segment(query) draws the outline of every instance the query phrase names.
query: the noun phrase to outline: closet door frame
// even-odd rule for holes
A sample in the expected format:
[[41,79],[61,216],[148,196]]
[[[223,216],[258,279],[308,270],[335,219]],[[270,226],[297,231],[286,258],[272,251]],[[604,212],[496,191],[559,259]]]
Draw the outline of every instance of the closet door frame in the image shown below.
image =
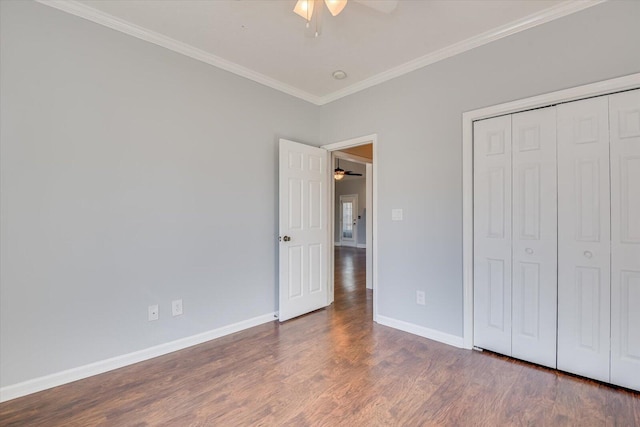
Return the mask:
[[632,89],[640,89],[640,72],[626,76],[572,88],[511,102],[475,110],[463,113],[463,247],[463,348],[472,349],[474,345],[473,338],[473,300],[474,279],[473,274],[473,249],[474,245],[473,236],[473,187],[473,123],[478,120],[485,119],[501,115],[516,113],[532,109],[550,106],[555,104],[574,101],[590,97],[604,95]]

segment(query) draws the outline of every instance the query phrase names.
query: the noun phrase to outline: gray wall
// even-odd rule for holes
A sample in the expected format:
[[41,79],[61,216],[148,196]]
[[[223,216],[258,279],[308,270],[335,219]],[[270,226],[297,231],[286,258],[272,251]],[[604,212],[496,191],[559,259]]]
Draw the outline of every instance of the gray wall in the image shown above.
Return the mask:
[[[334,221],[335,227],[335,242],[340,242],[341,233],[340,226],[340,196],[343,195],[358,194],[358,215],[362,217],[357,223],[357,244],[363,245],[366,244],[366,215],[365,211],[366,205],[366,180],[364,176],[362,178],[354,179],[346,179],[342,181],[336,181],[335,186],[335,217]],[[348,166],[343,166],[341,167],[345,168]]]
[[[331,143],[377,132],[378,196],[378,269],[379,273],[378,290],[379,314],[458,336],[462,335],[463,324],[462,259],[462,180],[461,115],[466,111],[633,73],[640,72],[640,1],[615,1],[602,4],[459,55],[334,102],[322,107],[324,142]],[[423,307],[415,304],[416,289],[426,290],[427,305]],[[405,221],[391,222],[392,208],[403,208]]]
[[[276,310],[277,138],[282,137],[316,145],[378,133],[379,223],[379,314],[456,335],[462,335],[462,258],[461,115],[463,111],[640,71],[640,2],[609,2],[441,62],[319,108],[178,54],[32,2],[0,1],[1,240],[0,377],[3,386],[156,345]],[[185,315],[174,319],[168,314],[172,298],[183,297]],[[161,320],[146,322],[146,307],[159,302]],[[390,222],[390,210],[397,207],[405,209],[405,222]],[[415,305],[415,289],[427,290],[427,307]]]
[[[178,54],[34,2],[0,1],[1,189],[0,385],[4,386],[153,346],[276,311],[277,164],[277,142],[279,137],[315,144],[319,143],[318,107]],[[185,315],[171,318],[170,300],[182,297]],[[147,322],[147,305],[160,303],[160,321]]]

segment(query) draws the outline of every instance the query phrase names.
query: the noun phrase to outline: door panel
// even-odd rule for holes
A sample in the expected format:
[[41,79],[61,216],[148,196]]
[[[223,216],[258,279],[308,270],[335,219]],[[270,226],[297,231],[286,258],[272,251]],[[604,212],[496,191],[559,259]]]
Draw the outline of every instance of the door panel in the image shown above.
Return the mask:
[[481,121],[474,123],[474,345],[511,356],[511,120],[510,115]]
[[489,308],[488,306],[489,320],[488,326],[500,331],[505,331],[505,323],[510,320],[505,318],[507,314],[504,306],[508,303],[505,300],[505,295],[509,293],[505,287],[506,277],[505,264],[504,260],[486,259],[488,264],[487,269],[488,274],[487,281],[489,294],[488,297]]
[[290,245],[286,248],[288,259],[288,277],[289,281],[288,288],[288,298],[292,301],[303,296],[303,284],[304,280],[303,271],[304,271],[303,264],[303,247],[299,245]]
[[622,386],[640,390],[640,222],[640,90],[635,90],[609,96],[610,116],[611,187],[611,214],[612,218],[611,237],[611,382]]
[[520,313],[518,317],[521,321],[521,325],[517,328],[522,335],[535,339],[540,337],[539,325],[540,321],[540,298],[541,284],[540,280],[541,266],[539,263],[520,262],[518,266],[520,278],[520,282],[522,285],[522,292],[523,298],[519,299],[520,305],[517,309]]
[[609,382],[610,316],[610,253],[609,148],[608,100],[605,96],[566,104],[558,106],[558,229],[558,369]]
[[280,176],[279,213],[280,234],[279,265],[279,317],[281,322],[328,305],[327,250],[328,239],[327,224],[327,186],[328,180],[327,163],[328,155],[325,150],[285,140],[280,140],[280,159],[279,172]]
[[[602,323],[599,317],[601,306],[601,270],[598,268],[586,267],[576,267],[576,284],[577,296],[576,301],[578,310],[576,319],[577,323],[577,332],[578,344],[581,348],[596,352],[600,347],[601,337],[599,325]],[[606,337],[602,337],[607,341]]]
[[512,356],[550,367],[556,367],[557,262],[557,218],[556,141],[556,107],[539,109],[512,115],[513,213],[513,246],[512,261],[513,265],[512,288],[513,307]]

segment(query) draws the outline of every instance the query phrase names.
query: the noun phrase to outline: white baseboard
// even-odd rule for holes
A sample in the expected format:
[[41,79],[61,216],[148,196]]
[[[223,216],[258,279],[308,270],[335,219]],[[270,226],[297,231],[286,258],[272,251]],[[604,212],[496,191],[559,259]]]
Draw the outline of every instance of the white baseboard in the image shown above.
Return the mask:
[[460,348],[463,348],[463,338],[458,336],[453,335],[421,326],[395,319],[379,315],[377,315],[375,321],[380,324],[420,336],[449,345]]
[[6,401],[89,377],[177,351],[256,326],[276,320],[275,313],[269,313],[212,330],[145,349],[56,373],[0,388],[0,402]]
[[347,244],[342,244],[341,242],[337,241],[333,243],[335,244],[333,245],[337,246],[352,247],[362,248],[366,248],[366,245],[356,244],[357,245]]
[[[355,247],[357,248],[361,248],[362,249],[367,247],[366,243],[364,244],[357,243]],[[343,246],[341,242],[339,241],[334,241],[334,246],[338,247]],[[353,247],[349,245],[344,245],[345,247],[350,246],[348,247]]]

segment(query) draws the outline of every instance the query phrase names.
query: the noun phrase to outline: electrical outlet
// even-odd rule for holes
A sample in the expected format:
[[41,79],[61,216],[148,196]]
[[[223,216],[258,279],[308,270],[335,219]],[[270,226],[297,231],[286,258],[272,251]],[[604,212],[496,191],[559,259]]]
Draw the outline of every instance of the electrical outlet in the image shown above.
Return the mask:
[[159,316],[159,311],[157,303],[156,305],[152,305],[148,306],[148,319],[149,321],[153,321],[158,320]]
[[182,315],[183,313],[183,306],[182,299],[180,299],[172,301],[172,315],[175,316]]
[[419,305],[426,305],[426,296],[424,291],[417,291],[416,294],[416,303]]

